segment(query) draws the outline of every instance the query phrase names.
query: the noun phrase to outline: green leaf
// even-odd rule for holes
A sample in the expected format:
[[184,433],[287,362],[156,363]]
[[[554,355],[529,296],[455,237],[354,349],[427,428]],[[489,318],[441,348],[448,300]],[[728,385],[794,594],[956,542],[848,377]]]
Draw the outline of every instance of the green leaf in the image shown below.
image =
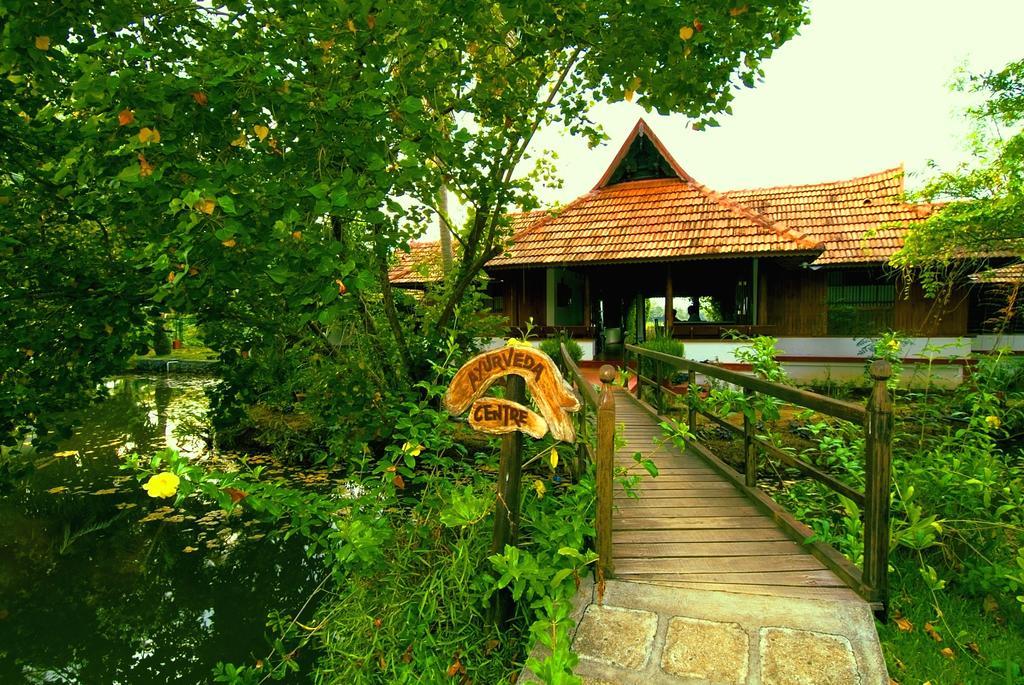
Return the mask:
[[134,163],[123,168],[116,177],[117,180],[124,182],[137,182],[139,179],[139,165]]
[[231,197],[226,195],[217,197],[217,203],[222,208],[225,213],[232,215],[236,214],[236,209],[234,201]]
[[267,271],[268,276],[277,284],[283,284],[291,278],[292,274],[284,265],[276,265]]

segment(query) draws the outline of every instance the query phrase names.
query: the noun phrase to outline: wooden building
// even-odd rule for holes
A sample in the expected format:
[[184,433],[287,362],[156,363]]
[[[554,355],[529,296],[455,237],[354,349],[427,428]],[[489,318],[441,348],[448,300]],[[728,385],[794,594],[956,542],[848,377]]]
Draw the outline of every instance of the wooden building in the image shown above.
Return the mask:
[[[616,358],[622,340],[642,340],[648,334],[651,309],[660,309],[653,326],[685,342],[687,357],[735,364],[733,332],[776,336],[791,374],[798,377],[843,379],[861,377],[863,340],[892,329],[910,337],[904,353],[912,363],[925,348],[943,347],[942,358],[971,352],[970,293],[967,285],[939,307],[915,283],[905,287],[886,267],[887,259],[900,248],[908,226],[929,216],[933,206],[906,203],[901,167],[857,178],[816,184],[718,192],[701,185],[675,161],[644,121],[640,119],[593,190],[557,211],[513,215],[515,233],[504,253],[490,261],[486,269],[496,308],[507,316],[510,330],[522,329],[531,317],[542,334],[567,330],[593,359]],[[436,270],[422,268],[434,245],[419,243],[396,266],[391,279],[398,285],[417,285],[436,276]],[[961,370],[953,364],[945,373],[954,381]]]

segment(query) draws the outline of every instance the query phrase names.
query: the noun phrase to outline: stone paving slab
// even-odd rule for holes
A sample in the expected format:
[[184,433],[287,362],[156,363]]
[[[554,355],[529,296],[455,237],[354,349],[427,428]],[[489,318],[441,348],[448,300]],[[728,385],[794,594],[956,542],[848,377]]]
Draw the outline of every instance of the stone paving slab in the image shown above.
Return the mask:
[[[646,583],[607,581],[600,606],[592,583],[582,585],[575,599],[574,619],[578,622],[572,646],[581,659],[576,671],[586,685],[845,685],[887,685],[889,681],[871,612],[865,603],[760,596],[716,591],[682,589]],[[538,682],[534,675],[525,670],[519,682]],[[543,657],[543,649],[530,656]]]

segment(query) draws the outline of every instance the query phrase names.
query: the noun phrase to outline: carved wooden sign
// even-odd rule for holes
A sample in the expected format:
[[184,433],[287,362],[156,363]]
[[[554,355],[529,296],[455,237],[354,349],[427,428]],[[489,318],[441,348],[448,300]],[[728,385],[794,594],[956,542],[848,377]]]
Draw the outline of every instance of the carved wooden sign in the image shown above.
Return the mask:
[[469,418],[469,423],[473,428],[482,432],[493,434],[503,434],[518,430],[528,434],[537,439],[542,438],[548,431],[548,425],[544,418],[519,403],[503,399],[486,397],[474,401],[470,409]]
[[[457,372],[444,398],[445,407],[453,415],[461,414],[473,405],[469,423],[476,429],[490,433],[504,433],[520,430],[539,439],[549,427],[554,438],[571,443],[575,437],[572,421],[567,412],[576,412],[580,402],[551,359],[544,353],[533,347],[510,346],[480,354],[469,361]],[[541,417],[519,403],[493,398],[480,399],[495,381],[509,374],[516,374],[524,379],[540,411]]]

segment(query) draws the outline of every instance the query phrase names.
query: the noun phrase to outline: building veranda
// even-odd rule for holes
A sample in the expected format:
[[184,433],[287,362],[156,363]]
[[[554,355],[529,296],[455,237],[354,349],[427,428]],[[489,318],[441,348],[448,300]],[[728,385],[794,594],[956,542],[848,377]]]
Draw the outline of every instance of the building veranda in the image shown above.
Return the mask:
[[[563,330],[583,346],[585,360],[621,358],[622,343],[657,335],[684,341],[687,357],[735,365],[736,336],[770,335],[777,338],[789,375],[801,380],[858,379],[863,373],[864,340],[892,330],[907,336],[902,348],[908,362],[925,361],[921,353],[931,349],[933,375],[956,382],[962,367],[945,361],[1004,344],[1024,348],[1010,327],[993,336],[988,291],[992,278],[964,282],[942,299],[928,299],[918,283],[901,281],[887,265],[909,227],[942,207],[905,201],[903,170],[899,166],[849,180],[720,192],[702,185],[677,162],[644,121],[639,120],[594,188],[556,212],[539,211],[510,215],[514,234],[504,252],[490,261],[486,269],[493,310],[505,316],[512,333],[532,322],[541,337]],[[437,244],[420,242],[401,255],[390,276],[394,286],[417,288],[438,277]]]

